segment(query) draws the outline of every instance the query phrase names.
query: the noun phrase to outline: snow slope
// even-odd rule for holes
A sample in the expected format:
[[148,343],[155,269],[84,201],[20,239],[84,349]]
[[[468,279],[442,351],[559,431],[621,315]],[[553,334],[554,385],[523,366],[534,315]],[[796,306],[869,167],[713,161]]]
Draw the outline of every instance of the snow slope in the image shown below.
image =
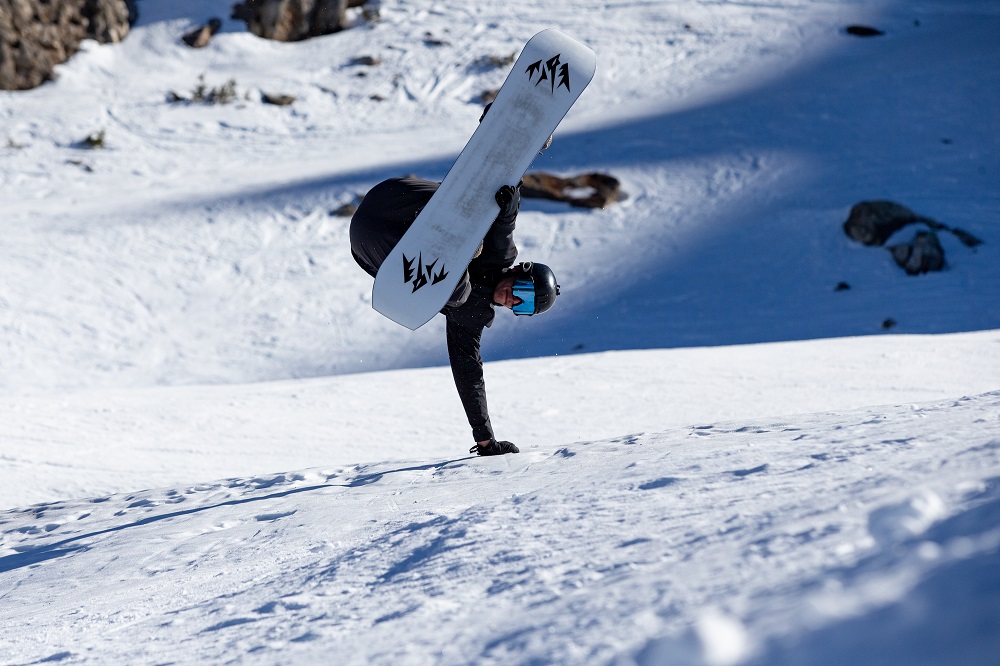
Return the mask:
[[[0,395],[0,434],[3,468],[0,507],[12,506],[287,469],[403,459],[446,459],[468,450],[470,435],[448,367],[243,385],[99,390],[38,395]],[[939,399],[996,390],[1000,382],[1000,332],[929,336],[891,336],[659,351],[610,352],[491,363],[486,369],[492,420],[498,434],[522,445],[548,447],[695,424]]]
[[[180,45],[178,35],[211,16],[229,16],[229,1],[140,0],[140,23],[121,45],[85,44],[53,83],[25,93],[0,94],[0,518],[0,663],[248,663],[981,664],[997,653],[1000,444],[1000,68],[1000,10],[992,0],[831,0],[506,3],[382,0],[382,22],[297,44],[265,43],[229,19],[208,49]],[[533,167],[566,175],[601,170],[621,178],[629,200],[599,212],[525,200],[516,234],[522,257],[552,264],[565,290],[557,309],[531,321],[501,315],[483,340],[491,407],[498,434],[522,445],[523,454],[493,460],[468,457],[469,434],[447,367],[440,320],[411,334],[370,310],[371,281],[349,258],[346,220],[330,213],[383,178],[408,173],[440,179],[476,125],[481,91],[498,86],[507,72],[481,60],[513,54],[532,33],[556,26],[598,51],[598,76]],[[853,244],[839,228],[853,202],[891,198],[986,241],[974,250],[943,234],[947,270],[913,279],[895,266],[886,250]],[[168,104],[167,91],[188,94],[202,75],[210,87],[235,79],[240,99],[231,105]],[[875,24],[885,36],[861,41],[841,30],[850,23]],[[297,95],[289,109],[260,104],[260,91]],[[87,151],[80,140],[102,129],[106,148]],[[366,54],[382,59],[376,68],[352,64]]]
[[[996,112],[1000,70],[981,64],[997,60],[997,6],[991,2],[777,2],[767,6],[737,2],[565,3],[562,10],[522,3],[385,2],[381,24],[296,44],[267,43],[244,32],[226,32],[205,50],[189,50],[176,36],[209,14],[227,16],[228,4],[146,2],[141,24],[121,46],[91,47],[62,68],[59,82],[29,93],[0,95],[0,124],[17,149],[5,149],[0,164],[0,207],[4,212],[0,386],[12,391],[261,381],[445,364],[440,320],[411,335],[370,309],[370,279],[349,258],[346,220],[328,214],[386,177],[408,173],[442,178],[480,117],[479,92],[498,85],[507,72],[476,65],[480,57],[511,54],[536,30],[555,24],[597,49],[598,75],[557,133],[555,146],[533,166],[566,174],[606,170],[622,180],[630,200],[597,213],[528,202],[519,225],[520,256],[557,266],[566,304],[542,322],[500,318],[484,350],[491,360],[605,350],[729,344],[877,334],[890,317],[897,333],[939,333],[1000,328],[996,220],[1000,145]],[[851,205],[866,198],[892,198],[987,241],[974,251],[944,235],[950,270],[915,280],[901,272],[885,252],[851,242],[839,229]],[[187,94],[202,73],[210,86],[234,79],[249,101],[227,106],[165,104],[167,90]],[[844,24],[872,21],[889,33],[867,42],[841,33]],[[260,104],[259,90],[298,95],[291,109]],[[105,129],[107,149],[87,152],[73,145],[96,130]],[[350,64],[359,55],[379,56],[384,64],[370,69]],[[426,46],[425,32],[449,45]]]
[[960,400],[690,427],[559,447],[540,447],[497,459],[454,458],[312,469],[42,505],[3,513],[0,573],[11,584],[2,595],[0,651],[12,664],[47,660],[71,663],[639,663],[831,663],[829,647],[847,663],[987,663],[1000,645],[997,567],[1000,550],[1000,392]]

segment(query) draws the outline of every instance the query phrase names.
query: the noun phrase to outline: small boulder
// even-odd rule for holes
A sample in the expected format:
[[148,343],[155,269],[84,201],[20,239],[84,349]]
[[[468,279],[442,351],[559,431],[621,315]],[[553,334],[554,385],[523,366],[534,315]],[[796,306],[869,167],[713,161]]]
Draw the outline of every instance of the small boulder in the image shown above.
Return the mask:
[[278,106],[290,106],[296,101],[296,97],[291,95],[283,94],[271,94],[261,91],[261,99],[263,103]]
[[885,33],[881,30],[870,26],[860,25],[850,25],[845,28],[845,32],[850,35],[858,37],[870,37],[883,36]]
[[206,46],[210,43],[211,39],[222,27],[222,21],[218,18],[211,18],[206,24],[185,34],[181,39],[184,43],[193,48],[202,48]]
[[889,201],[863,201],[852,207],[848,218],[844,224],[844,230],[847,235],[865,245],[874,246],[882,245],[894,233],[903,227],[921,219],[914,212],[902,205]]
[[944,251],[936,234],[932,231],[919,231],[910,242],[891,246],[889,249],[897,264],[905,270],[908,275],[918,275],[933,271],[941,271],[944,266]]

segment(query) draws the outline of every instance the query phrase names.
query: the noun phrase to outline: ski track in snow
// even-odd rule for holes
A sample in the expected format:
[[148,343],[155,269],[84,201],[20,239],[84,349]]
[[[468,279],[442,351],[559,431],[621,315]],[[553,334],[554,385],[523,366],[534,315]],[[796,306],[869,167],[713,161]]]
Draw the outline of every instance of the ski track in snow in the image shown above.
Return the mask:
[[[995,562],[1000,544],[996,518],[1000,472],[1000,393],[953,401],[855,410],[772,421],[721,423],[577,444],[494,459],[463,458],[310,470],[36,506],[3,512],[0,563],[5,652],[22,663],[51,656],[46,646],[70,646],[68,658],[100,662],[321,660],[334,648],[346,663],[592,662],[657,663],[684,656],[736,654],[737,660],[794,649],[808,650],[782,643],[792,628],[843,621],[872,607],[888,607],[929,582],[935,571],[962,571],[962,563]],[[37,632],[38,616],[63,619]],[[911,612],[899,631],[926,620]],[[996,611],[997,597],[975,600]],[[123,638],[137,633],[150,638],[138,644]]]

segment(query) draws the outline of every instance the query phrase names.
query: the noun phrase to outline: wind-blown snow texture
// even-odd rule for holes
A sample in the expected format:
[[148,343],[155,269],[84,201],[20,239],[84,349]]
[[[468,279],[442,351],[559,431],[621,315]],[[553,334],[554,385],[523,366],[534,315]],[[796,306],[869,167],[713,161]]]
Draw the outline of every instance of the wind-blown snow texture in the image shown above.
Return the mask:
[[[1000,121],[1000,9],[990,0],[708,2],[704,1],[516,3],[382,0],[382,22],[291,45],[260,41],[231,20],[206,50],[183,47],[178,36],[213,15],[229,16],[230,1],[141,0],[141,21],[122,45],[86,44],[49,85],[0,98],[0,518],[0,663],[242,663],[983,664],[1000,652]],[[556,309],[530,321],[501,314],[483,339],[493,422],[523,453],[498,459],[468,457],[469,433],[446,363],[440,320],[412,334],[371,311],[371,281],[349,258],[346,220],[329,213],[389,175],[443,176],[477,124],[480,91],[498,86],[507,73],[480,60],[511,55],[532,33],[556,26],[598,51],[598,75],[534,166],[563,174],[602,170],[621,178],[630,199],[600,212],[526,200],[516,234],[522,257],[553,264],[565,289]],[[886,250],[853,244],[839,228],[853,202],[891,198],[986,241],[973,250],[944,234],[947,270],[913,279],[896,267]],[[188,94],[202,73],[211,87],[235,78],[241,100],[228,106],[167,104],[167,90]],[[864,41],[843,33],[849,23],[873,24],[887,34]],[[260,104],[260,91],[297,95],[290,109]],[[103,129],[106,148],[86,151],[78,142]],[[351,64],[365,54],[381,58],[377,68]]]

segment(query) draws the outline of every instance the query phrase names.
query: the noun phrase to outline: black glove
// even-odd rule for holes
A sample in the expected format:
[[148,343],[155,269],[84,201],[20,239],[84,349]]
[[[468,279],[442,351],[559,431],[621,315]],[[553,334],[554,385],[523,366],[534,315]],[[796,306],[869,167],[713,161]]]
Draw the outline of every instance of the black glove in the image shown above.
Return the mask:
[[485,456],[502,455],[510,453],[519,453],[519,449],[512,443],[508,441],[498,441],[495,439],[491,439],[488,445],[484,446],[476,445],[470,449],[470,453],[476,453],[480,456]]
[[518,212],[520,195],[519,197],[520,182],[516,187],[508,185],[504,185],[496,192],[495,199],[500,208],[500,213],[501,217],[510,217],[514,215]]

